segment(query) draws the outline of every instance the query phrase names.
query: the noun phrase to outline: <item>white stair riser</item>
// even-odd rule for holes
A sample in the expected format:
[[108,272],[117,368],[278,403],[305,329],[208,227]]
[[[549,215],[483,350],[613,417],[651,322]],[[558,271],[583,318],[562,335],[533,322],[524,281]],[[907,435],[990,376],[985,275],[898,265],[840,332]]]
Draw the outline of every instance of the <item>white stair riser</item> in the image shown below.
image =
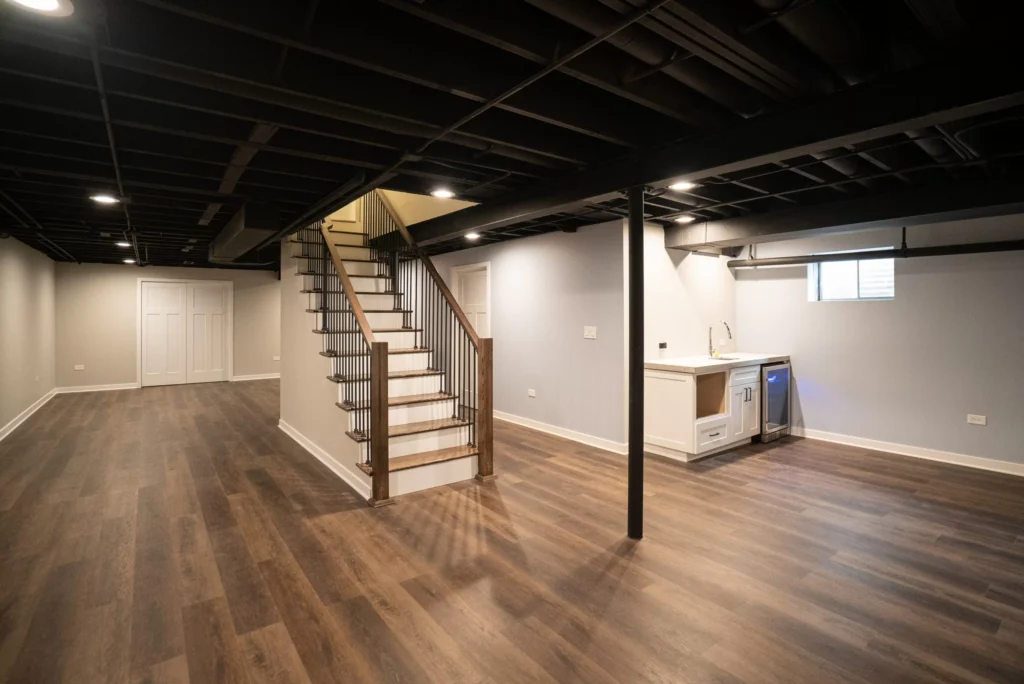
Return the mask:
[[[452,428],[390,438],[389,443],[389,456],[392,458],[464,445],[468,442],[468,427],[462,427]],[[365,444],[361,447],[365,451]]]
[[416,337],[417,333],[411,332],[400,332],[374,333],[375,340],[389,343],[389,349],[407,349],[414,348],[416,344]]
[[355,246],[364,246],[364,237],[362,233],[340,232],[335,232],[331,234],[331,241],[336,245]]
[[[424,370],[428,367],[430,352],[407,354],[388,354],[389,371]],[[336,374],[345,370],[353,374],[360,373],[364,375],[368,372],[369,364],[368,357],[353,358],[340,358],[332,359],[333,363],[332,368]]]
[[[393,406],[389,408],[389,425],[394,426],[425,421],[447,419],[452,417],[454,409],[453,405],[454,399],[444,401],[399,406]],[[350,411],[348,429],[353,430],[356,424],[356,417],[355,412]]]
[[[389,396],[403,396],[436,393],[440,391],[441,385],[441,376],[437,375],[409,378],[393,378],[388,380],[388,388]],[[345,402],[346,383],[338,383],[338,402]],[[363,391],[369,391],[365,387]]]
[[356,261],[342,260],[347,274],[351,277],[358,276],[373,276],[379,274],[379,265],[375,263],[362,261]]
[[391,283],[388,278],[372,278],[357,276],[349,277],[356,292],[386,292]]
[[328,223],[329,230],[331,234],[340,233],[363,234],[362,223],[341,221],[329,220]]
[[389,396],[403,396],[434,393],[441,391],[442,376],[438,375],[432,375],[407,378],[390,378],[388,382],[388,388]]
[[420,353],[398,354],[389,354],[389,371],[423,370],[427,368],[430,361],[430,352],[418,352]]
[[357,298],[364,309],[394,309],[396,296],[392,294],[357,294]]
[[395,497],[430,488],[442,486],[474,478],[478,471],[478,456],[471,456],[444,462],[436,463],[416,468],[394,471],[389,474],[390,496]]
[[404,319],[404,314],[401,312],[371,312],[365,313],[371,329],[392,328],[399,328],[403,327]]
[[370,258],[370,249],[364,247],[338,246],[338,252],[341,259],[360,259],[364,260]]

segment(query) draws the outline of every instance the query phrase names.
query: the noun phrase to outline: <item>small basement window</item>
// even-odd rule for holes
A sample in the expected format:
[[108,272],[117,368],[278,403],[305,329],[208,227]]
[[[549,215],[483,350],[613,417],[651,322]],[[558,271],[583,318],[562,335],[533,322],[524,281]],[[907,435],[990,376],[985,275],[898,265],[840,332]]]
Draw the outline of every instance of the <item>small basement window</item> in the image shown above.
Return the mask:
[[824,262],[808,265],[808,301],[817,301],[892,300],[895,296],[894,269],[894,258],[878,259]]

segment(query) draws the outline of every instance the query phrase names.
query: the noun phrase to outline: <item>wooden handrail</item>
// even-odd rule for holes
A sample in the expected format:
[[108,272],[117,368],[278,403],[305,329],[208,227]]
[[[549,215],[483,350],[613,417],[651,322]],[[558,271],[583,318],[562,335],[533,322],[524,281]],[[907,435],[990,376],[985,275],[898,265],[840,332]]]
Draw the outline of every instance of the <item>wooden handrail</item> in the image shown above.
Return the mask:
[[474,347],[479,349],[480,339],[467,317],[444,281],[439,275],[430,259],[414,241],[407,228],[401,220],[393,206],[384,194],[378,190],[373,190],[398,227],[400,233],[419,258],[453,311],[460,323],[467,333]]
[[331,234],[325,221],[321,226],[321,231],[323,235],[334,266],[341,282],[343,292],[348,300],[361,332],[368,346],[372,346],[375,340],[372,330],[352,285],[339,253],[337,246],[333,243]]

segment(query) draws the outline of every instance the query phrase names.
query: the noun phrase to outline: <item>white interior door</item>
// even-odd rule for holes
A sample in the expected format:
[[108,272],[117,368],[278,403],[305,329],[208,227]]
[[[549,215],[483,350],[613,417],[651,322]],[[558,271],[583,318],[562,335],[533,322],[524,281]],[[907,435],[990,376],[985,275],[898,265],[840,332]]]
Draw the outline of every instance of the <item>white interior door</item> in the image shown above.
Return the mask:
[[455,271],[455,296],[477,334],[481,337],[491,337],[490,329],[489,292],[489,270],[485,264],[478,267]]
[[186,382],[186,283],[142,282],[142,315],[141,386],[182,384]]
[[199,383],[229,380],[227,357],[228,325],[228,288],[224,282],[188,282],[187,287],[187,383]]

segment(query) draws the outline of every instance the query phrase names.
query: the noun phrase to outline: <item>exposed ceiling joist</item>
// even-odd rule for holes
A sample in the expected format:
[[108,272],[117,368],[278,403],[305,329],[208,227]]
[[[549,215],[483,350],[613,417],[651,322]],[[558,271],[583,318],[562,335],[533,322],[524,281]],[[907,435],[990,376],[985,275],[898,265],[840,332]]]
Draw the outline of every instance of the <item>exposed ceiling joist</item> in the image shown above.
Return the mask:
[[1004,48],[976,48],[929,65],[845,90],[802,109],[754,119],[720,132],[712,132],[547,183],[537,188],[513,193],[504,200],[477,206],[415,225],[409,228],[417,240],[425,244],[468,231],[488,230],[551,213],[583,202],[610,198],[630,185],[655,185],[671,180],[695,180],[858,143],[962,118],[1000,110],[1024,103],[1024,71],[993,69],[990,65],[1011,62],[1012,54]]

